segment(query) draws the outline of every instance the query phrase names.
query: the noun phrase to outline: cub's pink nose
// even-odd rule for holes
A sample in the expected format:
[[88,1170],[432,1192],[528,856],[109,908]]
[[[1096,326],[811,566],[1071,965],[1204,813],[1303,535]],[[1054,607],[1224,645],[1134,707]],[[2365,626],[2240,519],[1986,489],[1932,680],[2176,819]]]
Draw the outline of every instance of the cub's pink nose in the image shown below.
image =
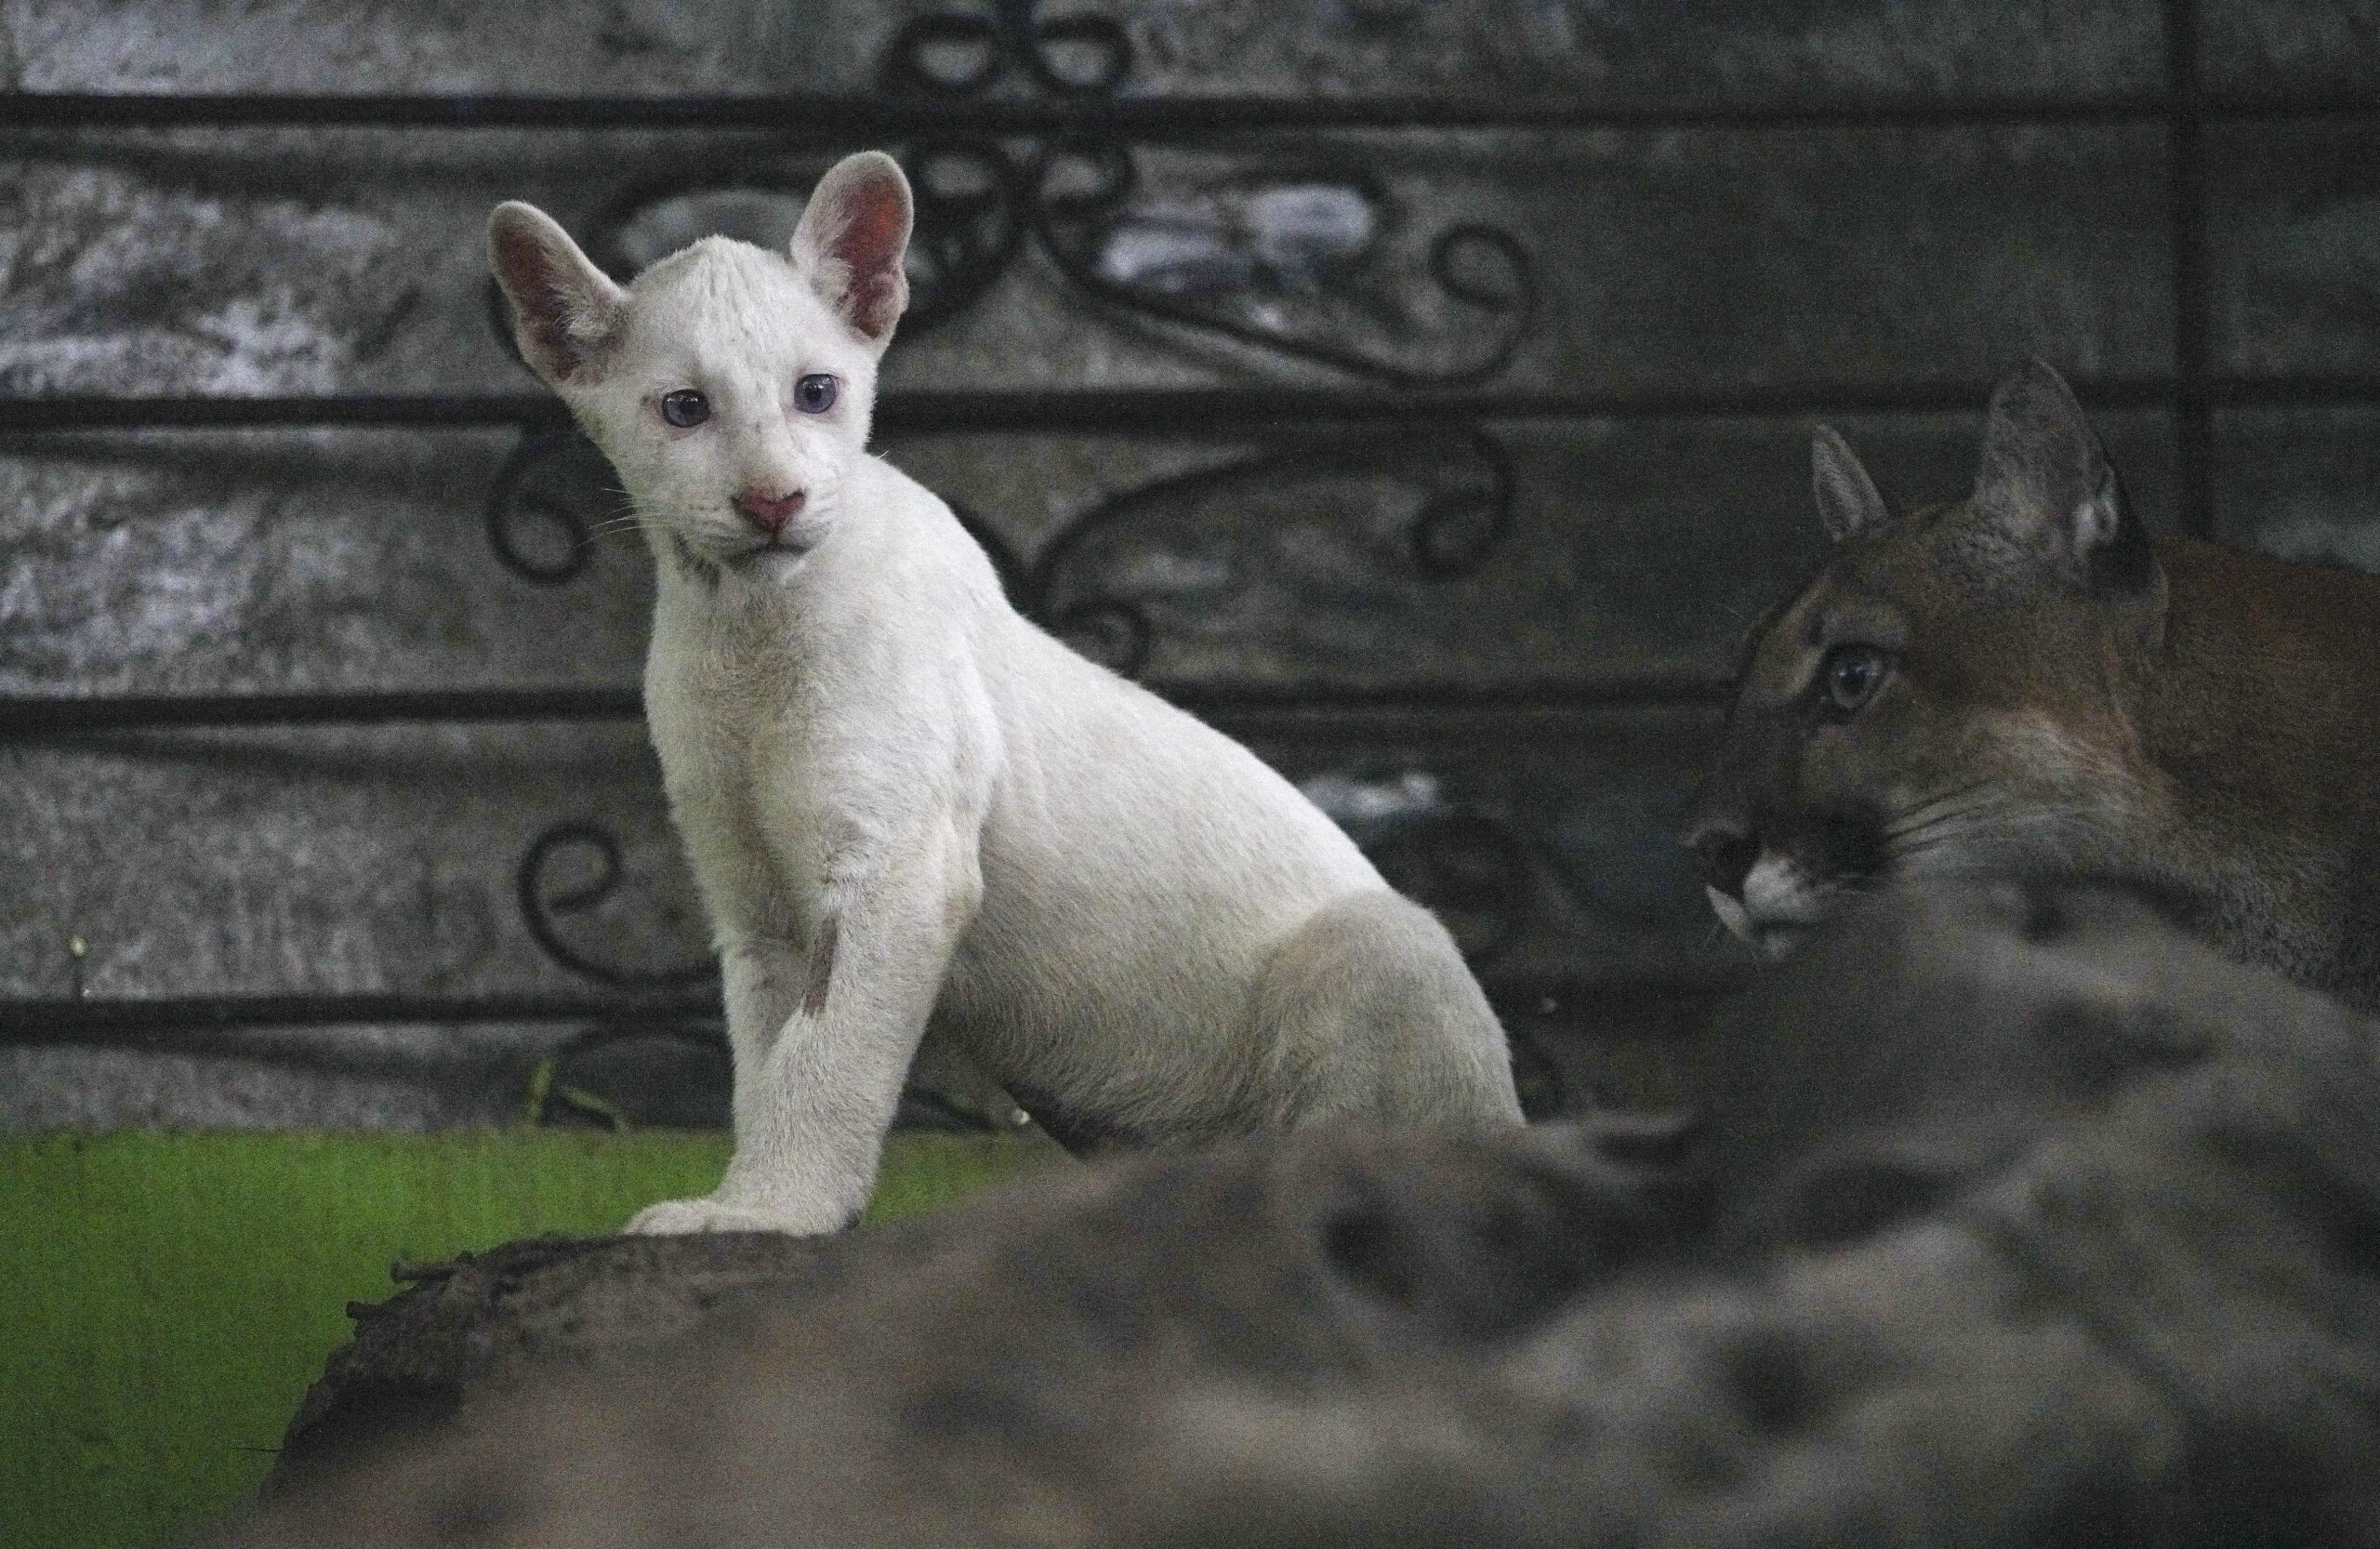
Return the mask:
[[773,536],[779,533],[803,504],[806,492],[797,491],[780,496],[771,496],[756,490],[747,490],[735,496],[734,504],[753,526]]

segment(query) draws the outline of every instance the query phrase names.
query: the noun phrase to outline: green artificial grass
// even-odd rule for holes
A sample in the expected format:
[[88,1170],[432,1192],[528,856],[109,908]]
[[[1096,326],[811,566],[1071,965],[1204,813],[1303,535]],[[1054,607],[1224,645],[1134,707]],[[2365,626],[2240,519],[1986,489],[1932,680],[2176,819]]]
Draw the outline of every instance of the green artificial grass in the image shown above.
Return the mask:
[[[393,1261],[430,1262],[539,1233],[608,1233],[644,1202],[708,1192],[728,1158],[725,1134],[651,1132],[621,1134],[524,1128],[430,1134],[120,1132],[0,1137],[0,1544],[57,1549],[139,1549],[180,1535],[238,1505],[265,1475],[283,1428],[328,1353],[350,1337],[345,1304],[388,1298]],[[933,1208],[1040,1161],[1048,1152],[1015,1141],[919,1133],[893,1137],[867,1219],[874,1223]]]

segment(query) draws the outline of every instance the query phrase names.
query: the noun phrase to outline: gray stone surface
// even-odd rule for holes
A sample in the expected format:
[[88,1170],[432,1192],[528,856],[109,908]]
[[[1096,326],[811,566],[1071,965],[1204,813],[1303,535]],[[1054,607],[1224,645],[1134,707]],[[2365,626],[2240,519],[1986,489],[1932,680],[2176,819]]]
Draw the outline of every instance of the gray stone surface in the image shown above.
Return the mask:
[[[2245,374],[2369,372],[2380,351],[2380,119],[2357,122],[2317,120],[2226,127],[2210,135],[2209,253],[2213,356],[2219,368]],[[2376,73],[2368,66],[2361,76],[2367,87]]]
[[[1255,0],[1150,0],[1124,6],[1051,5],[1046,14],[1120,13],[1134,46],[1129,93],[1307,96],[1361,91],[1585,93],[1610,101],[1757,101],[1819,91],[1899,93],[1949,99],[2054,90],[2096,95],[2151,88],[2161,82],[2159,8],[2149,0],[2031,1],[1983,10],[1949,1],[1804,0],[1771,7],[1713,6],[1654,12],[1578,0],[1463,0],[1451,4],[1378,0],[1282,7]],[[725,0],[709,5],[580,0],[532,7],[392,7],[350,0],[287,0],[238,7],[195,0],[126,7],[101,4],[40,5],[20,0],[4,14],[12,84],[20,90],[668,94],[865,93],[876,84],[881,49],[906,20],[951,8],[923,1],[809,0],[791,6]],[[2301,33],[2322,23],[2353,38],[2352,7],[2299,6]],[[2268,46],[2287,57],[2287,33]]]
[[2224,89],[2332,92],[2368,95],[2380,64],[2380,7],[2368,0],[2202,0],[2200,8],[2201,48],[2200,68],[2207,84]]
[[188,93],[572,93],[657,96],[866,87],[873,58],[905,16],[934,7],[810,1],[796,7],[743,0],[709,5],[592,1],[530,7],[443,6],[427,8],[362,0],[278,0],[256,6],[186,0],[126,7],[103,3],[43,5],[19,0],[4,13],[11,86],[18,90]]
[[[1264,443],[1036,434],[892,437],[887,455],[957,504],[1022,565],[1054,559],[1049,616],[1100,602],[1130,603],[1151,628],[1143,676],[1174,689],[1585,688],[1615,681],[1725,676],[1742,628],[1823,550],[1806,492],[1807,420],[1718,418],[1659,422],[1533,420]],[[584,558],[576,575],[543,583],[505,569],[491,544],[486,510],[518,439],[508,430],[117,431],[21,439],[0,450],[0,690],[14,693],[215,693],[512,686],[634,687],[640,674],[651,563],[637,535],[603,525],[621,510],[601,459],[580,450],[537,478],[590,536],[582,543],[534,512],[510,525],[514,542],[541,564]],[[1835,417],[1896,497],[1954,498],[1970,482],[1975,416]],[[2173,510],[2170,424],[2156,413],[2103,416],[2108,444],[2153,523]],[[1416,560],[1416,526],[1444,517],[1451,563],[1434,570]],[[1508,527],[1489,525],[1500,466],[1512,481]],[[2254,522],[2253,486],[2231,499]]]
[[[302,1039],[246,1035],[259,1052],[252,1056],[65,1046],[0,1046],[0,1130],[170,1128],[301,1130],[364,1129],[412,1132],[520,1119],[526,1105],[528,1052],[553,1039],[550,1027],[521,1026],[461,1030],[410,1026],[386,1029],[382,1040],[355,1026],[300,1030]],[[409,1058],[375,1058],[374,1041],[400,1042]],[[337,1060],[320,1058],[326,1046],[340,1051]]]
[[[87,944],[81,986],[93,997],[259,994],[573,992],[593,987],[545,959],[520,923],[512,879],[534,838],[552,822],[600,821],[621,840],[628,880],[607,904],[566,920],[578,944],[629,967],[666,969],[703,939],[698,908],[658,801],[658,772],[636,725],[458,728],[407,727],[294,735],[265,733],[134,734],[68,747],[0,750],[15,799],[0,807],[0,844],[22,867],[0,935],[11,993],[59,996],[73,991],[70,936]],[[561,895],[595,880],[597,862],[583,847],[555,856],[549,891]]]
[[2317,409],[2238,410],[2216,416],[2213,424],[2216,452],[2215,518],[2217,537],[2289,559],[2380,572],[2380,406],[2356,405]]
[[[515,437],[508,430],[137,431],[22,439],[0,448],[0,626],[9,643],[0,661],[0,691],[21,694],[202,694],[480,685],[633,686],[641,670],[652,568],[641,539],[616,533],[589,545],[586,571],[567,588],[522,579],[498,563],[485,528],[485,510]],[[533,518],[520,525],[520,543],[546,561],[563,557],[569,542]],[[595,522],[615,510],[599,458],[576,483]]]
[[[2078,375],[2149,375],[2170,365],[2161,133],[2144,128],[1329,134],[1301,137],[1292,161],[1260,141],[1137,149],[1128,210],[1165,210],[1223,190],[1318,182],[1374,190],[1380,233],[1361,257],[1310,292],[1275,288],[1192,299],[1199,311],[1405,370],[1444,373],[1493,358],[1492,340],[1518,332],[1513,362],[1491,379],[1514,388],[1703,391],[1823,379],[1988,381],[2009,358],[2045,349]],[[21,232],[0,312],[0,381],[18,392],[514,391],[536,388],[490,327],[481,238],[487,210],[508,196],[536,202],[598,250],[617,220],[682,190],[813,178],[828,157],[773,150],[750,134],[557,133],[326,130],[20,135],[0,164],[0,223]],[[1327,384],[1348,378],[1279,351],[1088,302],[1038,244],[1028,243],[990,294],[954,319],[903,338],[887,363],[885,387],[1167,386],[1259,378]],[[1528,320],[1452,298],[1429,277],[1430,248],[1448,230],[1477,223],[1509,232],[1527,258],[1540,298]]]
[[1256,0],[1207,0],[1141,8],[1135,33],[1154,64],[1210,71],[1238,89],[1295,94],[1394,89],[1541,92],[1612,103],[1757,103],[1819,94],[1894,94],[1947,99],[2052,90],[2096,96],[2155,84],[2159,39],[2156,7],[2143,3],[2020,4],[1982,9],[1952,4],[1797,3],[1755,7],[1633,7],[1576,0],[1547,4],[1424,4],[1415,0],[1365,0],[1302,7],[1266,6]]

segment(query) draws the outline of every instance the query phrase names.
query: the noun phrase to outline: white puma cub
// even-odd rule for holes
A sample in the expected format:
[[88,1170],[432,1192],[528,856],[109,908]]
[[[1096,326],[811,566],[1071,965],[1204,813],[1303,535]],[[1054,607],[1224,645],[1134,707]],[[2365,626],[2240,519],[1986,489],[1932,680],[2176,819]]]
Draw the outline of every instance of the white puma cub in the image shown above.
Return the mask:
[[866,450],[879,361],[905,306],[911,192],[896,163],[869,152],[844,159],[820,181],[786,254],[713,236],[654,264],[623,290],[538,209],[508,202],[491,217],[488,247],[525,359],[561,395],[621,478],[658,563],[658,594],[644,686],[651,734],[721,955],[734,1073],[734,1154],[714,1195],[647,1207],[628,1229],[831,1231],[851,1222],[870,1193],[882,1137],[929,1018],[1065,1136],[1069,1129],[1142,1142],[1179,1141],[1358,1111],[1397,1123],[1477,1129],[1520,1121],[1503,1032],[1443,927],[1391,891],[1340,828],[1239,745],[1066,649],[1007,605],[989,562],[939,498]]

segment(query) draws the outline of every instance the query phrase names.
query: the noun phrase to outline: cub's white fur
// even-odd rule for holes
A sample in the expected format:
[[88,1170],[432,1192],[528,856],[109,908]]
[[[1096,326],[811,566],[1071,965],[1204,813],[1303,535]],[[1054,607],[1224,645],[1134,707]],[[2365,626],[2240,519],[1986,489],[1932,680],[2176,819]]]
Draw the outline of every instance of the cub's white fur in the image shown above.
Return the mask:
[[714,1195],[646,1208],[629,1230],[837,1229],[869,1196],[882,1136],[929,1018],[1035,1107],[1130,1140],[1173,1141],[1356,1111],[1414,1124],[1479,1128],[1519,1121],[1502,1030],[1440,924],[1384,883],[1331,821],[1240,746],[1066,649],[1008,607],[987,559],[935,496],[866,451],[878,364],[903,305],[910,192],[895,163],[871,152],[843,161],[821,181],[786,255],[711,237],[654,265],[624,290],[593,267],[554,221],[517,202],[491,217],[489,250],[524,353],[615,465],[654,551],[660,577],[644,695],[669,800],[715,929],[734,1065],[734,1156]]

